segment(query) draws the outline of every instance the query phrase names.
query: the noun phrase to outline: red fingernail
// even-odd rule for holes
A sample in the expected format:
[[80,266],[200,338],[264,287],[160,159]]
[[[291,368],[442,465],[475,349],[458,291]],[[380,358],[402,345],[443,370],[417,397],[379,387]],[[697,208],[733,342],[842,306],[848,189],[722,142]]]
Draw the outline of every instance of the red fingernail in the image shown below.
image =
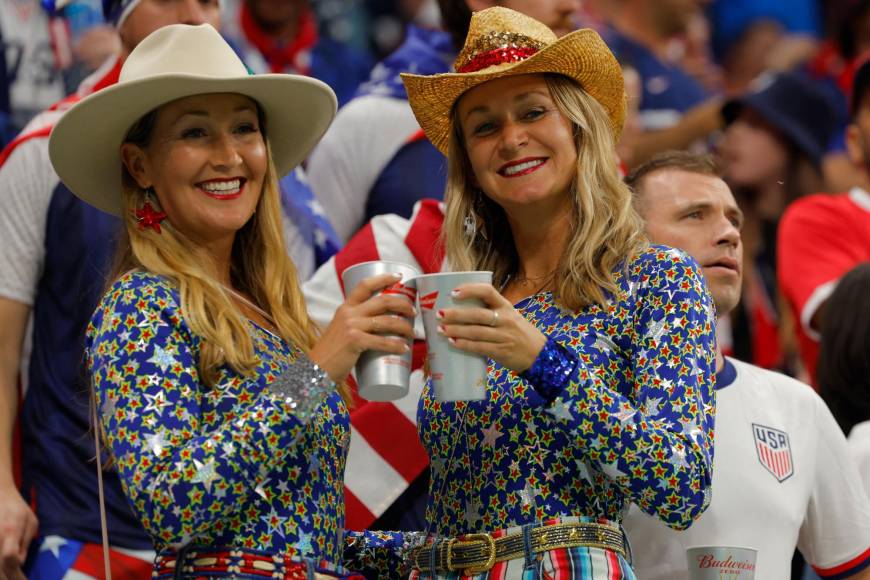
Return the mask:
[[436,314],[436,318],[439,319],[439,320],[444,318],[444,310],[438,310]]

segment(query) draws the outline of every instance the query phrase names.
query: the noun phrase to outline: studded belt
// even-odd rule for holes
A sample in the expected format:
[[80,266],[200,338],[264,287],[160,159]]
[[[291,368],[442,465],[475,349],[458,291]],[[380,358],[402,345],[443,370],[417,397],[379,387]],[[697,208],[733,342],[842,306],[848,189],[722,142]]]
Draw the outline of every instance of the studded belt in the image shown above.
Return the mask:
[[[266,578],[288,580],[309,580],[309,567],[304,563],[290,560],[289,556],[236,548],[227,549],[203,547],[184,548],[178,552],[165,552],[158,555],[155,564],[153,577],[161,580],[170,578],[203,579],[219,576],[226,576],[246,578]],[[312,576],[316,579],[331,579],[335,576],[316,573]],[[340,576],[352,580],[364,580],[361,575]]]
[[[480,574],[492,568],[495,563],[523,557],[526,551],[524,533],[516,533],[496,538],[485,534],[468,534],[457,538],[437,540],[435,545],[419,546],[410,553],[411,564],[418,570],[424,572],[451,572],[462,571],[464,575]],[[591,547],[612,550],[625,558],[626,552],[622,530],[618,526],[592,522],[579,522],[558,524],[533,528],[530,532],[531,552],[539,553],[562,548]]]

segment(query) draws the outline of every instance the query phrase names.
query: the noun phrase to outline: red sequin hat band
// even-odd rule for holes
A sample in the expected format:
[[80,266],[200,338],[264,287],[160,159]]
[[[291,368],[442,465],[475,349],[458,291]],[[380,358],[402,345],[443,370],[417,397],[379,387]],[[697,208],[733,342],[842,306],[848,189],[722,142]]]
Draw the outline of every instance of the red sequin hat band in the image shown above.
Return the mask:
[[469,73],[505,63],[522,61],[537,53],[539,49],[530,47],[507,47],[503,48],[499,48],[479,54],[456,71],[460,73]]
[[510,32],[490,32],[477,38],[471,50],[464,49],[457,61],[455,68],[458,73],[467,73],[476,72],[494,66],[526,60],[543,48],[544,44],[522,34]]

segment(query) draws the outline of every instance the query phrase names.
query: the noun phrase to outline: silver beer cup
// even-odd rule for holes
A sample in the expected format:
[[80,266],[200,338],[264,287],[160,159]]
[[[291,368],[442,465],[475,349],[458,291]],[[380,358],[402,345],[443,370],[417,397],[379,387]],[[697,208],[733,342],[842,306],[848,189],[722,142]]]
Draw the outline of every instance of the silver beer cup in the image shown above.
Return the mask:
[[[412,341],[408,341],[409,350],[403,354],[396,354],[379,351],[366,351],[361,354],[355,366],[354,372],[358,386],[359,395],[366,400],[379,402],[397,400],[407,395],[409,388],[409,378],[412,361]],[[342,277],[345,295],[350,294],[355,286],[362,280],[379,274],[396,273],[402,274],[402,279],[395,284],[383,290],[378,294],[391,294],[405,297],[413,304],[416,300],[416,290],[412,279],[419,274],[414,268],[404,263],[385,261],[371,261],[354,265],[344,270]],[[415,320],[407,319],[413,326]]]

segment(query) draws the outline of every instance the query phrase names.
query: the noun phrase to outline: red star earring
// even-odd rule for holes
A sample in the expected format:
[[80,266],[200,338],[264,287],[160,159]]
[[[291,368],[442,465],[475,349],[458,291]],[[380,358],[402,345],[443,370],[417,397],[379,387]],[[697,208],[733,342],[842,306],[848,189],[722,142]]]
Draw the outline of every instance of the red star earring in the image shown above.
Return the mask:
[[150,199],[151,187],[146,190],[146,199],[141,209],[136,209],[134,213],[140,229],[152,228],[159,234],[161,230],[160,222],[168,216],[165,212],[155,210],[151,204]]

